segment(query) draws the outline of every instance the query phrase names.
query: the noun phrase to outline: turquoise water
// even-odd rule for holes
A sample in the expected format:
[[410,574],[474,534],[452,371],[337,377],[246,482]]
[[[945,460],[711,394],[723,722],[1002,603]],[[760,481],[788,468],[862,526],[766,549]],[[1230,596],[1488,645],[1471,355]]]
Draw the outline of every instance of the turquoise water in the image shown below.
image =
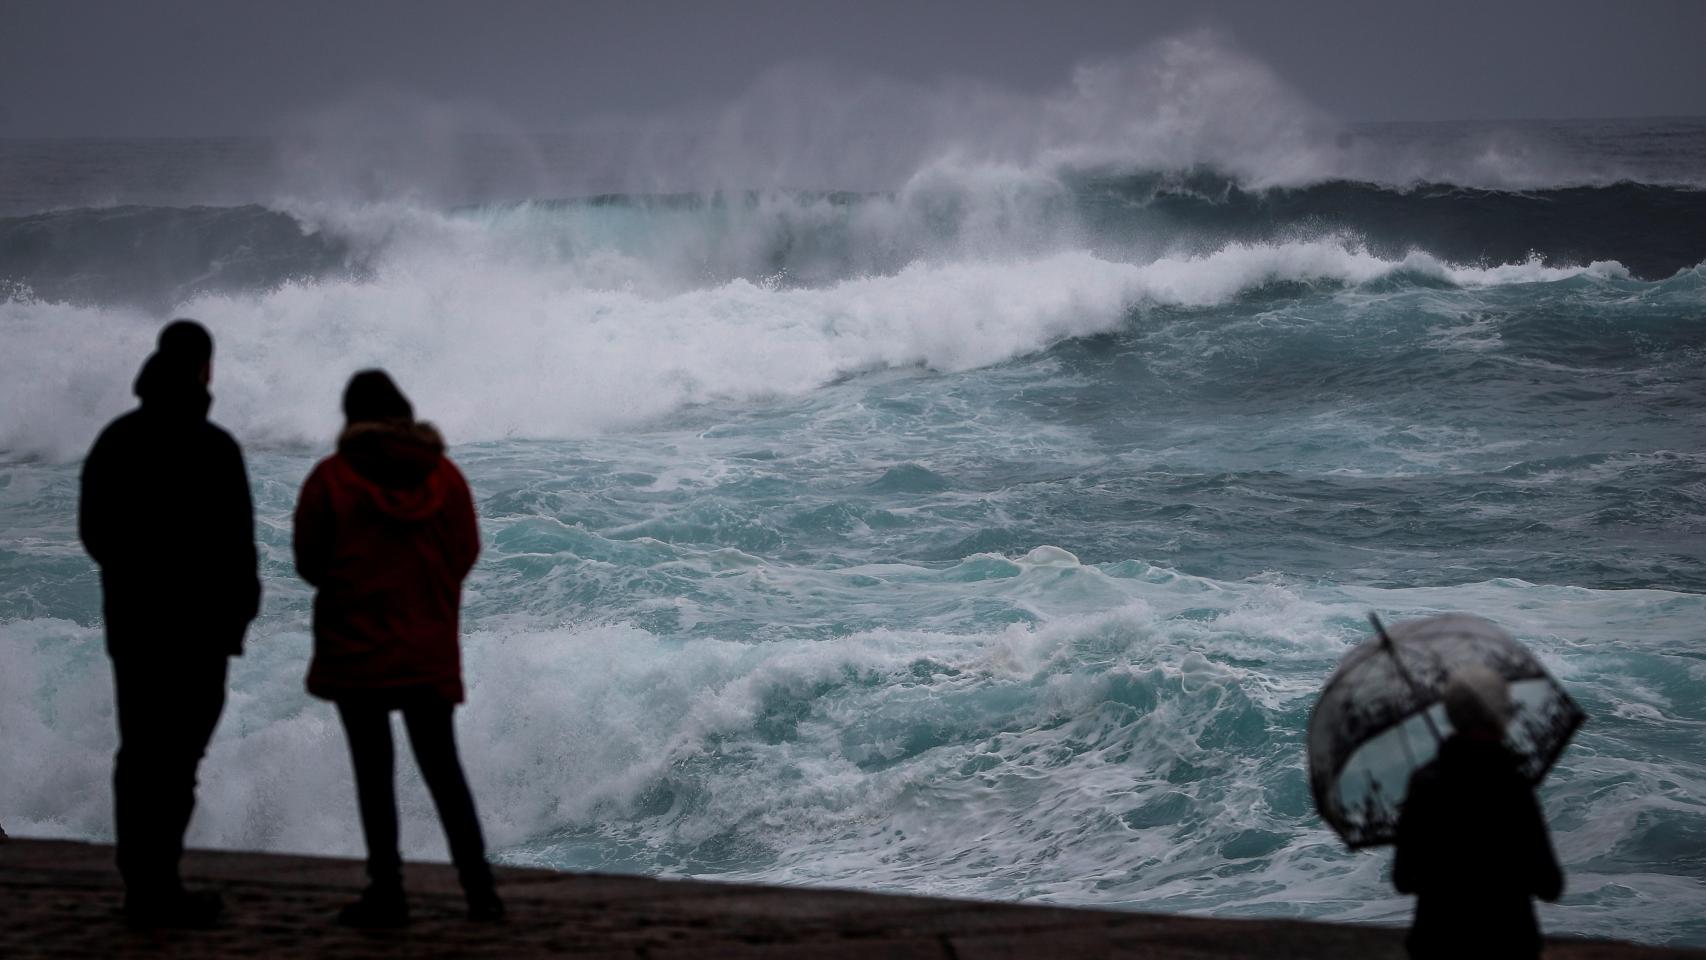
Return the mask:
[[[1315,206],[1294,224],[1136,181],[1023,189],[867,196],[775,195],[734,203],[685,200],[430,209],[287,210],[348,269],[176,288],[169,312],[109,292],[20,293],[0,304],[5,404],[0,416],[0,819],[13,834],[109,837],[107,774],[113,735],[95,575],[73,535],[78,457],[102,421],[125,408],[128,379],[162,315],[200,316],[219,336],[214,412],[248,447],[267,595],[206,766],[192,843],[353,854],[360,842],[341,736],[330,708],[303,693],[309,594],[290,569],[289,518],[298,484],[335,435],[337,389],[354,367],[383,362],[447,436],[478,497],[486,548],[464,598],[469,701],[457,723],[496,855],[511,863],[1164,910],[1404,922],[1410,905],[1386,883],[1387,853],[1348,854],[1311,810],[1301,740],[1314,693],[1374,610],[1391,620],[1461,609],[1492,618],[1534,648],[1592,717],[1541,791],[1570,892],[1541,915],[1548,931],[1706,944],[1706,598],[1706,242],[1683,235],[1588,250],[1501,257],[1403,239],[1404,218],[1359,231],[1341,221],[1420,201],[1415,190],[1335,186],[1254,196]],[[443,857],[428,801],[405,765],[406,847],[414,856]],[[1162,214],[1233,218],[1169,246],[1150,232]],[[1527,195],[1490,193],[1452,217],[1496,219]],[[1339,190],[1375,210],[1323,221]],[[1699,191],[1668,187],[1658,204],[1688,210]],[[40,285],[95,268],[33,273]]]

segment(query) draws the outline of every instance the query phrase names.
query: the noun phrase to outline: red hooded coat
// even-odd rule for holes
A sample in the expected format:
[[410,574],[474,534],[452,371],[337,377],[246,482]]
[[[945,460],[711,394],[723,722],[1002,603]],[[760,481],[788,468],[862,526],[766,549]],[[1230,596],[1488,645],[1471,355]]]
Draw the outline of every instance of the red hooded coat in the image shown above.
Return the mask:
[[406,691],[429,689],[453,703],[463,700],[459,642],[460,587],[480,551],[472,496],[462,474],[443,453],[443,441],[429,424],[406,421],[354,423],[340,436],[337,453],[317,464],[303,486],[294,518],[294,548],[297,571],[317,589],[313,611],[314,654],[307,678],[308,692],[329,700],[388,699]]

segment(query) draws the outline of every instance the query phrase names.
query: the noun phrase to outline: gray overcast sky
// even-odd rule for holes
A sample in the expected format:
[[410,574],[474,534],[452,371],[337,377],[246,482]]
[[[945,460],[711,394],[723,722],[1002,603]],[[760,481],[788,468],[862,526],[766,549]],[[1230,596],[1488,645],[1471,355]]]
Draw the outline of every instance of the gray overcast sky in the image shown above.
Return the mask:
[[248,134],[269,132],[282,120],[375,87],[491,105],[525,128],[553,131],[597,115],[643,114],[736,97],[765,69],[790,61],[828,61],[862,72],[915,82],[968,76],[1025,92],[1060,87],[1077,61],[1127,53],[1158,37],[1207,25],[1221,31],[1327,112],[1348,120],[1706,115],[1706,0],[1346,2],[1007,2],[815,2],[804,0],[565,2],[386,0],[259,2],[0,0],[0,136]]

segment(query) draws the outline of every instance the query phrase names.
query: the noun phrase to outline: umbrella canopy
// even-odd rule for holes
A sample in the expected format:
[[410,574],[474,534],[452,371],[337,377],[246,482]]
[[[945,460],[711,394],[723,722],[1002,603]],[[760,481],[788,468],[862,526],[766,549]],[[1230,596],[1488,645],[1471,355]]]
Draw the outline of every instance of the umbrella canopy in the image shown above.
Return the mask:
[[1521,772],[1535,784],[1544,777],[1586,716],[1536,658],[1507,632],[1483,618],[1464,614],[1448,614],[1394,625],[1366,641],[1346,654],[1323,688],[1310,719],[1307,750],[1311,786],[1318,811],[1352,849],[1392,842],[1411,773],[1434,758],[1441,740],[1452,731],[1440,701],[1452,672],[1479,664],[1507,681],[1513,710],[1504,742],[1518,758]]

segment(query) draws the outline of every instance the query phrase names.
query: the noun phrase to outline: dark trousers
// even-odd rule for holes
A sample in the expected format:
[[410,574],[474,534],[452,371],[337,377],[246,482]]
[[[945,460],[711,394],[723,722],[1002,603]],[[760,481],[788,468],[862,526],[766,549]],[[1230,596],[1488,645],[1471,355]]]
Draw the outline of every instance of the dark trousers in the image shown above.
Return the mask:
[[167,896],[181,889],[179,866],[185,833],[195,805],[196,772],[224,706],[227,662],[224,654],[122,656],[113,658],[119,743],[113,770],[117,866],[131,895]]
[[359,701],[338,701],[338,709],[349,741],[368,856],[367,870],[374,887],[400,888],[402,882],[394,778],[394,751],[389,716],[392,709],[402,710],[412,751],[437,809],[463,888],[470,892],[490,891],[494,880],[485,859],[483,839],[473,801],[457,753],[452,722],[453,705],[429,694],[406,697],[398,704],[372,704]]

